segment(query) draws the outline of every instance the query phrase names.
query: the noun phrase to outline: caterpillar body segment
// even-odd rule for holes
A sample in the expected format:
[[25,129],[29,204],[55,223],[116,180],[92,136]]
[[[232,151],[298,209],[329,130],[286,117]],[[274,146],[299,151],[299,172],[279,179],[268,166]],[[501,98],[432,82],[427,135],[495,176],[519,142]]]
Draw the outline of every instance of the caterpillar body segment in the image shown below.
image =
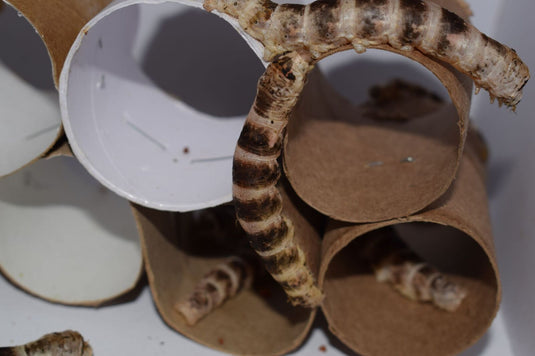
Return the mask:
[[294,227],[290,219],[282,214],[282,198],[277,187],[281,172],[278,160],[281,152],[283,135],[289,116],[296,104],[305,83],[307,74],[312,68],[310,58],[302,57],[298,52],[291,52],[276,57],[259,81],[256,98],[238,141],[233,164],[233,194],[238,220],[248,236],[251,246],[263,260],[267,270],[283,288],[293,305],[317,306],[323,297],[317,286],[312,272],[306,263],[305,254],[294,239]]
[[230,258],[218,265],[204,276],[199,282],[192,293],[185,299],[176,303],[175,310],[181,314],[185,319],[188,325],[194,325],[201,319],[228,300],[236,295],[242,290],[250,286],[253,279],[253,268],[246,260],[240,257],[235,256]]
[[467,294],[466,290],[460,286],[448,280],[445,275],[425,261],[406,245],[391,229],[389,234],[379,235],[368,241],[363,251],[363,256],[373,268],[377,281],[389,283],[404,296],[412,300],[422,302],[429,302],[441,309],[448,311],[455,311]]
[[35,341],[23,345],[8,347],[0,347],[0,356],[92,356],[93,352],[91,347],[78,332],[70,330],[47,334]]
[[522,97],[522,90],[530,77],[528,68],[521,60],[513,49],[501,44],[482,33],[460,17],[429,0],[319,0],[307,5],[285,4],[278,5],[268,0],[205,0],[204,5],[208,11],[216,10],[236,18],[245,31],[265,45],[264,60],[271,61],[278,55],[290,51],[307,52],[313,61],[318,60],[334,52],[352,46],[359,54],[371,46],[386,45],[403,50],[418,50],[427,55],[447,62],[473,79],[477,87],[486,89],[491,96],[514,110]]

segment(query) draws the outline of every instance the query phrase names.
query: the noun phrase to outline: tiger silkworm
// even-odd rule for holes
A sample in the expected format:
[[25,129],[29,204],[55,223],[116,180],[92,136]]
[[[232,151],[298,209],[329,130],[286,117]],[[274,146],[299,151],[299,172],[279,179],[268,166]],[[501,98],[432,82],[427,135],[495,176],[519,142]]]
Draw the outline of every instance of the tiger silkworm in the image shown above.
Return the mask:
[[237,217],[242,227],[248,235],[251,246],[263,260],[266,268],[276,281],[280,283],[291,301],[295,305],[316,306],[322,301],[322,293],[316,285],[314,275],[307,265],[304,251],[294,240],[294,228],[291,220],[282,213],[282,197],[278,190],[277,185],[281,173],[278,161],[281,151],[283,135],[290,114],[296,103],[305,83],[307,73],[312,69],[309,58],[305,58],[294,51],[275,58],[259,81],[256,98],[247,118],[237,144],[233,164],[233,194]]
[[522,97],[522,90],[529,78],[529,71],[514,50],[488,37],[457,15],[428,0],[319,0],[307,5],[285,4],[279,5],[268,0],[205,0],[204,7],[209,11],[215,10],[235,18],[246,32],[265,46],[264,59],[271,62],[277,55],[290,51],[307,52],[314,62],[336,51],[351,47],[361,54],[370,46],[387,45],[403,51],[417,50],[429,56],[447,62],[473,79],[477,88],[485,88],[489,93],[492,101],[496,99],[514,110]]
[[426,262],[412,250],[396,235],[394,231],[390,229],[391,233],[370,238],[363,250],[363,256],[373,268],[377,281],[390,283],[400,293],[411,300],[423,302],[430,302],[439,308],[449,311],[455,311],[467,294],[462,287],[450,281],[438,270]]
[[37,340],[24,345],[9,347],[0,347],[0,356],[92,356],[93,352],[91,347],[78,332],[70,330],[47,334]]
[[253,277],[253,268],[245,259],[238,257],[230,257],[225,261],[218,265],[204,276],[199,282],[192,293],[185,299],[176,303],[175,308],[185,319],[188,325],[194,325],[201,319],[245,288],[251,285]]

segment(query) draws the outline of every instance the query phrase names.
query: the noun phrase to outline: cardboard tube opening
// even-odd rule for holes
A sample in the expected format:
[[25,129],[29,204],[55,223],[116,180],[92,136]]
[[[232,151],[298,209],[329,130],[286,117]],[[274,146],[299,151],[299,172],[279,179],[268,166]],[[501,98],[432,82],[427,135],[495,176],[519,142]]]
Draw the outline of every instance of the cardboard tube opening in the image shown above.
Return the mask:
[[48,160],[40,160],[16,173],[0,180],[0,269],[10,281],[24,290],[43,299],[61,304],[97,306],[112,300],[132,290],[142,274],[143,266],[139,240],[132,214],[126,201],[118,197],[94,180],[73,157],[56,157]]
[[[440,99],[431,91],[418,87],[427,94],[424,98],[419,92],[411,92],[405,88],[398,89],[397,94],[407,96],[396,103],[396,98],[387,98],[390,112],[383,114],[382,103],[370,105],[372,97],[366,103],[356,106],[336,92],[325,79],[318,76],[310,80],[288,127],[288,136],[285,144],[284,165],[288,178],[298,195],[310,205],[322,213],[338,220],[356,222],[366,222],[379,221],[409,215],[426,207],[442,195],[450,186],[458,167],[465,141],[470,97],[470,90],[448,70],[433,61],[430,67],[446,84],[453,103]],[[417,87],[413,81],[406,80],[406,84]],[[428,65],[429,59],[417,58]],[[357,81],[357,76],[350,76],[352,81]],[[411,99],[413,104],[406,106]],[[378,69],[382,65],[374,64]]]
[[0,137],[0,177],[13,173],[37,159],[51,147],[61,133],[60,115],[56,92],[53,81],[50,59],[45,46],[36,30],[21,13],[14,8],[6,5],[0,9],[0,69]]
[[[284,152],[285,171],[292,186],[300,197],[318,211],[337,220],[353,222],[369,222],[386,220],[412,214],[424,208],[444,194],[453,181],[461,159],[468,127],[468,117],[471,101],[472,81],[448,65],[430,58],[416,50],[404,51],[383,45],[370,47],[373,54],[359,58],[352,48],[339,48],[336,52],[351,51],[333,56],[325,60],[338,65],[331,74],[337,81],[337,85],[344,93],[349,88],[353,90],[363,83],[370,84],[400,78],[441,95],[446,103],[442,106],[422,113],[414,109],[422,103],[416,98],[413,106],[404,106],[404,102],[389,103],[404,119],[367,115],[365,104],[357,106],[337,93],[324,78],[319,84],[306,86],[301,99],[288,126]],[[470,11],[463,1],[446,0],[437,2],[466,17]],[[357,102],[362,101],[362,90],[348,95]]]
[[[160,313],[166,323],[179,332],[195,341],[214,349],[231,354],[264,355],[285,354],[300,345],[310,329],[316,310],[292,307],[287,301],[287,297],[280,287],[261,267],[255,274],[253,285],[244,289],[192,326],[188,325],[185,318],[175,310],[176,303],[187,298],[204,275],[231,255],[241,255],[252,252],[243,236],[231,233],[238,230],[232,219],[224,219],[220,228],[207,230],[210,225],[203,216],[206,212],[178,213],[164,212],[133,205],[141,236],[147,273],[153,297]],[[215,213],[216,218],[225,207],[218,207],[208,210]]]
[[[93,176],[116,193],[138,204],[160,210],[177,211],[189,211],[217,205],[231,200],[231,170],[234,148],[256,86],[256,81],[262,70],[261,62],[236,33],[231,34],[232,28],[216,16],[194,8],[203,5],[197,1],[173,1],[141,5],[142,1],[119,1],[108,7],[89,22],[80,33],[67,58],[60,82],[60,99],[64,126],[74,153]],[[221,25],[226,31],[218,30]],[[221,33],[227,39],[221,40]],[[241,76],[233,75],[241,71]]]
[[324,284],[326,298],[323,308],[329,322],[330,327],[343,342],[354,350],[365,355],[447,355],[456,354],[470,345],[482,335],[490,324],[497,310],[499,297],[498,277],[491,261],[494,256],[488,256],[476,241],[461,231],[451,227],[428,223],[408,223],[394,226],[404,241],[425,260],[439,269],[451,280],[467,290],[467,295],[457,310],[453,312],[444,311],[428,303],[417,302],[407,299],[387,283],[378,283],[370,267],[356,258],[368,238],[372,239],[383,233],[381,229],[369,232],[354,240],[334,256],[327,269]]

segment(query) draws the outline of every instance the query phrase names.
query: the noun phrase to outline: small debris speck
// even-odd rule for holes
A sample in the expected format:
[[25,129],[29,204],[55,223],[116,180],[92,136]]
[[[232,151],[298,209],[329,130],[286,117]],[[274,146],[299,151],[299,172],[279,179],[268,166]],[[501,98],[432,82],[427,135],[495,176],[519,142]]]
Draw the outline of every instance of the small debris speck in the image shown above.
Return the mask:
[[224,342],[223,338],[218,338],[218,342],[221,346],[222,344],[223,346]]
[[270,298],[272,294],[270,289],[266,288],[261,288],[263,289],[259,289],[258,292],[263,298]]
[[369,163],[368,162],[367,167],[374,167],[381,166],[385,163],[381,161],[374,161]]
[[319,345],[319,350],[322,352],[326,352],[327,350],[326,346],[325,345],[321,345],[320,347]]
[[414,162],[414,158],[411,156],[409,156],[405,158],[400,162],[405,163],[410,163]]
[[162,341],[160,343],[161,346],[165,345],[165,343],[166,342]]
[[187,147],[184,147],[183,152],[184,154],[188,154],[190,152],[189,147],[185,146]]
[[177,158],[173,158],[173,163],[178,163],[178,159]]

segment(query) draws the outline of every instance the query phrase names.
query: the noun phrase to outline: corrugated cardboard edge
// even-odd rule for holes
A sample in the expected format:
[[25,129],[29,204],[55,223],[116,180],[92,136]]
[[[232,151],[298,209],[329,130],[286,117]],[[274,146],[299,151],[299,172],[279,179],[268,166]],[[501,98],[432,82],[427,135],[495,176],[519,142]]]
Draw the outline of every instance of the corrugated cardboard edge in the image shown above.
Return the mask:
[[[283,355],[300,346],[310,330],[317,310],[294,307],[289,304],[286,296],[278,284],[266,275],[268,294],[272,296],[267,298],[261,291],[250,289],[244,291],[215,310],[193,327],[187,325],[182,317],[173,308],[175,302],[189,294],[198,280],[225,257],[196,255],[182,247],[195,242],[185,237],[178,237],[180,228],[175,219],[178,213],[158,211],[132,204],[142,243],[142,247],[149,283],[156,306],[164,321],[176,331],[201,344],[226,353],[245,355]],[[303,214],[300,204],[292,197],[284,196],[284,210],[294,223],[297,237],[305,248],[311,268],[316,271],[319,267],[320,239],[316,228],[310,224]],[[323,223],[321,217],[311,223]],[[170,240],[177,239],[182,240],[177,243]]]
[[[418,62],[434,74],[447,89],[458,116],[456,124],[448,110],[428,120],[437,123],[436,127],[430,126],[422,128],[422,118],[398,126],[398,130],[390,123],[375,123],[371,120],[358,121],[359,127],[343,123],[359,112],[353,105],[336,93],[324,79],[312,77],[305,90],[290,122],[284,148],[284,166],[288,179],[299,196],[318,211],[335,219],[354,222],[368,222],[386,220],[412,214],[424,208],[443,195],[452,183],[460,163],[467,133],[473,83],[470,78],[461,74],[449,65],[430,58],[417,51],[401,51],[388,46],[376,46],[372,48],[393,52]],[[396,141],[404,141],[406,145],[413,145],[415,152],[425,152],[428,145],[442,150],[441,157],[412,165],[413,171],[407,171],[408,165],[389,166],[390,172],[385,176],[380,168],[372,172],[362,168],[375,159],[371,153],[369,158],[352,156],[348,152],[365,152],[374,141],[374,135],[379,139],[389,139],[384,144],[384,157],[399,164],[402,157],[395,156]],[[446,143],[421,140],[413,143],[404,131],[412,131],[413,138],[427,130],[436,140],[438,125],[444,125]],[[362,133],[364,140],[341,138],[372,124],[374,128]],[[461,2],[451,1],[438,2],[457,11],[466,11]],[[343,154],[333,156],[327,149],[343,146]],[[344,47],[337,51],[349,50],[353,48]],[[380,192],[381,196],[377,197],[376,192]],[[402,196],[399,192],[408,192]]]
[[[352,349],[363,354],[444,355],[456,354],[478,340],[485,332],[496,315],[501,299],[501,288],[487,207],[483,169],[478,159],[472,154],[467,154],[463,160],[456,182],[442,198],[427,209],[412,216],[376,223],[355,225],[339,222],[332,222],[324,239],[320,272],[320,282],[326,294],[326,298],[322,308],[329,323],[331,331]],[[447,325],[456,319],[455,313],[448,313],[437,309],[430,305],[420,304],[406,300],[388,286],[375,282],[374,277],[362,275],[356,285],[345,282],[346,296],[340,291],[330,290],[330,282],[326,279],[333,260],[355,240],[367,233],[389,226],[394,226],[412,222],[424,222],[450,227],[460,232],[477,244],[483,262],[475,268],[481,274],[474,278],[462,278],[456,275],[450,275],[451,278],[467,285],[473,299],[469,295],[458,312],[463,314],[457,325]],[[359,296],[371,293],[373,300],[381,305],[379,309],[368,308],[357,316],[351,314],[354,299],[350,294],[354,292]],[[364,323],[383,317],[390,309],[391,313],[387,319],[382,319],[381,327],[370,334]],[[406,322],[410,319],[426,324],[407,331],[413,327]],[[443,317],[444,321],[440,335],[436,334],[437,323]],[[407,319],[396,321],[396,317],[406,312],[410,314],[404,315]],[[434,312],[434,325],[430,320],[429,314]],[[405,337],[400,343],[399,334],[412,337]],[[335,310],[345,308],[343,314]]]

